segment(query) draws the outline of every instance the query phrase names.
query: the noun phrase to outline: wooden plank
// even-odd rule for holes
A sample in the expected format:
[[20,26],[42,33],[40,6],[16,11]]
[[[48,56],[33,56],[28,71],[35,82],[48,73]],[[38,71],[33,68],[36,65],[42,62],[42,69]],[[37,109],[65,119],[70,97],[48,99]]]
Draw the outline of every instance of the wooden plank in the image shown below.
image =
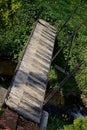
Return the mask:
[[[36,62],[40,63],[38,64],[44,66],[44,69],[45,67],[48,71],[49,66],[50,66],[48,62],[47,64],[47,62],[40,59],[36,56],[32,58],[32,56],[29,56],[29,59],[31,60],[27,61],[27,64],[30,64],[31,68],[32,66],[31,65]],[[26,60],[28,60],[28,56],[26,55],[24,59],[23,60],[26,64]],[[46,53],[46,52],[45,51],[45,53]],[[40,65],[40,67],[41,67],[41,66]],[[36,69],[36,68],[35,67],[35,69]]]
[[65,71],[64,69],[59,66],[55,64],[55,68],[60,71],[66,75],[69,75],[69,72]]
[[[36,103],[37,108],[39,106],[40,108],[41,102],[42,104],[41,99],[38,98],[38,99],[33,95],[29,94],[31,93],[25,92],[24,91],[23,98],[23,99],[27,100],[29,102],[30,100],[30,102],[34,102],[35,105]],[[32,103],[32,104],[33,104],[34,103]]]
[[[19,106],[16,110],[17,112],[27,119],[31,119],[33,121],[39,123],[40,121],[41,114],[40,112],[37,116],[37,113],[33,113],[27,109],[26,110],[25,106],[21,106],[23,107]],[[28,117],[29,117],[30,118],[28,118]]]
[[38,84],[38,85],[32,81],[29,81],[27,84],[29,85],[29,89],[30,88],[36,92],[40,95],[44,95],[45,94],[44,90],[42,86]]
[[44,83],[31,75],[30,76],[29,74],[28,79],[35,81],[36,83],[41,85],[42,87],[43,85],[43,89],[45,87],[45,83]]
[[[30,96],[27,97],[26,95],[23,95],[22,102],[24,100],[26,103],[33,107],[37,107],[41,110],[40,107],[41,109],[41,106],[42,102],[38,102],[36,98],[36,102],[34,96],[33,98]],[[29,111],[29,106],[28,109]],[[29,97],[29,98],[28,99],[28,97]]]
[[[37,52],[34,52],[32,51],[28,53],[24,56],[23,60],[27,60],[30,56],[32,60],[32,54],[36,59]],[[52,51],[52,48],[51,50],[49,49],[43,48],[43,46],[42,46],[36,50],[38,51],[40,49],[43,53],[44,55],[46,52],[46,50],[49,55],[50,55]],[[45,60],[46,60],[50,62],[50,59],[47,59],[50,57],[45,58],[43,54],[44,61]],[[33,50],[33,48],[30,49]],[[38,56],[37,59],[39,59]]]
[[43,40],[51,43],[52,45],[54,41],[54,39],[49,38],[46,36],[42,34],[43,35],[39,35],[38,33],[35,33],[33,37],[37,37]]
[[16,100],[14,100],[10,98],[6,99],[5,100],[6,103],[11,109],[16,110],[18,109],[18,103],[20,103]]
[[45,47],[45,45],[48,49],[50,46],[53,50],[53,45],[54,45],[51,41],[47,41],[45,40],[44,42],[44,40],[40,38],[38,39],[39,38],[34,36],[30,39],[33,40],[34,40],[38,43],[36,44],[39,44],[40,47],[42,42],[43,44],[41,45]]
[[22,107],[27,110],[31,112],[29,113],[36,114],[38,116],[40,115],[38,114],[42,111],[41,110],[38,104],[34,102],[33,103],[30,99],[28,100],[24,99],[26,98],[23,99],[22,97],[22,100],[20,102],[19,107]]
[[46,22],[42,20],[39,20],[36,25],[34,30],[31,36],[23,56],[19,65],[17,68],[17,71],[12,82],[11,86],[11,90],[6,100],[6,104],[11,108],[16,111],[23,116],[28,119],[32,120],[37,123],[40,123],[40,121],[42,110],[44,99],[46,88],[47,83],[48,79],[48,75],[50,67],[51,61],[54,45],[56,33],[55,28]]
[[[39,62],[37,62],[34,60],[34,63],[28,65],[29,68],[26,67],[26,66],[24,66],[24,64],[22,64],[20,65],[20,70],[21,72],[24,71],[27,76],[30,74],[40,75],[40,76],[43,76],[44,78],[47,79],[47,69],[46,66],[43,66],[42,64],[40,65],[40,63]],[[38,65],[39,67],[37,67]],[[26,77],[29,78],[29,77]],[[31,70],[33,70],[31,71]],[[40,65],[40,66],[39,65]],[[36,69],[37,68],[37,69]]]
[[48,31],[42,30],[42,32],[39,30],[35,30],[34,34],[35,33],[39,35],[42,35],[44,37],[55,40],[55,36],[51,35],[53,34],[51,33],[46,32]]
[[45,30],[51,34],[51,35],[55,37],[56,31],[47,26],[42,23],[39,22],[36,27],[35,31],[42,31],[39,33],[41,33]]
[[33,93],[32,91],[34,91],[39,95],[37,95],[40,99],[42,95],[43,96],[45,94],[44,89],[44,87],[40,84],[33,80],[30,80],[30,78],[28,83],[26,83],[27,87],[30,87],[27,89],[31,89],[29,90]]
[[16,104],[19,104],[20,102],[20,97],[17,97],[15,93],[15,95],[11,93],[10,94],[8,99]]
[[[28,65],[27,63],[27,65],[24,63],[20,65],[20,71],[24,71],[25,73],[29,74],[30,70],[34,70],[31,72],[36,73],[38,73],[38,75],[45,75],[43,76],[47,77],[47,70],[46,66],[45,66],[41,64],[35,60],[34,59],[34,63],[33,61],[32,63]],[[36,68],[38,69],[35,69]]]
[[52,30],[56,33],[56,29],[51,25],[47,22],[41,19],[39,19],[39,23],[40,23],[46,26],[47,29],[47,27]]
[[43,24],[44,23],[41,23],[39,22],[36,27],[35,31],[39,32],[40,34],[44,32],[44,33],[48,33],[49,35],[50,36],[55,37],[56,31],[48,26]]

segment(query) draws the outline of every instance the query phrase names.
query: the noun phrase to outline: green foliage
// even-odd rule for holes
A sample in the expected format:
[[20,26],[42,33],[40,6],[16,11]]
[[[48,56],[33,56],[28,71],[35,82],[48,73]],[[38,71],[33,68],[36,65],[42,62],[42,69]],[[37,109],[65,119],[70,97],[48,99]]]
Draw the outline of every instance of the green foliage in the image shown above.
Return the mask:
[[58,81],[57,72],[52,66],[50,72],[49,77],[49,82],[48,83],[50,88],[54,88],[53,87],[58,85],[57,82],[58,84],[57,79]]
[[87,130],[87,117],[83,118],[81,118],[75,119],[73,124],[71,125],[66,125],[64,128],[64,130]]
[[15,0],[4,0],[6,1],[0,0],[0,20],[1,26],[5,26],[9,25],[9,26],[13,23],[14,19],[15,18],[12,18],[16,16],[14,15],[19,7],[21,6],[20,2],[18,2]]
[[[19,25],[16,29],[14,27],[9,30],[7,30],[3,36],[4,37],[0,37],[1,44],[0,42],[1,46],[1,48],[0,48],[2,52],[3,53],[0,53],[1,58],[3,55],[3,57],[7,57],[11,58],[18,59],[19,56],[20,58],[20,53],[21,53],[24,47],[26,39],[29,39],[27,38],[29,37],[25,36],[24,32],[25,34],[25,30],[27,30],[27,28],[25,26],[21,28]],[[7,40],[4,40],[5,39]]]
[[47,130],[65,130],[63,129],[65,124],[64,122],[60,120],[55,117],[54,118],[50,117],[49,117]]
[[73,124],[69,124],[71,125],[64,123],[66,122],[64,122],[60,120],[55,117],[54,118],[50,117],[49,117],[47,130],[87,130],[87,117],[82,118],[78,118],[74,120]]

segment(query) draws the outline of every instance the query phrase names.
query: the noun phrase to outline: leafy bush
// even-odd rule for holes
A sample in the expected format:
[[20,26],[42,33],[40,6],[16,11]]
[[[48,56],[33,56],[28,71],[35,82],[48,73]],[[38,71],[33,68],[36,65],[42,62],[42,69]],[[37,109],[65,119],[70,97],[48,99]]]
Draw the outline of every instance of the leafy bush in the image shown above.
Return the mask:
[[66,122],[64,122],[60,120],[55,117],[54,118],[50,117],[48,123],[48,125],[47,130],[87,130],[87,117],[82,118],[78,118],[74,120],[73,124],[69,124],[71,125],[64,123]]
[[18,2],[15,0],[4,0],[6,1],[0,0],[0,20],[1,26],[5,26],[9,25],[10,26],[14,21],[14,19],[15,15],[14,15],[19,7],[21,6],[20,2]]
[[81,118],[75,119],[73,124],[72,125],[68,125],[64,127],[64,130],[87,130],[87,117],[83,118]]

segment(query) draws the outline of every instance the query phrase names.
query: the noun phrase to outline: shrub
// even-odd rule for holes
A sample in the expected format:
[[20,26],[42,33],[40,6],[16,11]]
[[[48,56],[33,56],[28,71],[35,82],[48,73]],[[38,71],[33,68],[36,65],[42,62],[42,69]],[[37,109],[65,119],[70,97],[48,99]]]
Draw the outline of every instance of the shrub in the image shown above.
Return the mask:
[[75,119],[73,124],[71,125],[66,125],[64,128],[64,130],[87,130],[87,117],[83,118],[81,118]]
[[0,20],[1,26],[8,26],[9,25],[10,26],[13,22],[13,18],[14,20],[15,15],[14,15],[19,7],[21,6],[20,2],[18,2],[15,0],[0,0]]

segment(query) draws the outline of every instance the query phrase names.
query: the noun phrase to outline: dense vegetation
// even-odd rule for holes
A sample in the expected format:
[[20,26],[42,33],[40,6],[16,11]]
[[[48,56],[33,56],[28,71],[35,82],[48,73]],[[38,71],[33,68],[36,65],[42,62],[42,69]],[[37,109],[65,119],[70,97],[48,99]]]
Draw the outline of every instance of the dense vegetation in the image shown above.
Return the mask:
[[87,130],[87,117],[85,118],[81,118],[75,119],[73,124],[71,125],[66,126],[65,125],[64,130]]
[[47,130],[64,130],[64,125],[65,125],[67,124],[63,121],[59,120],[55,117],[53,118],[49,117],[49,120]]
[[[87,117],[83,118],[81,118],[75,119],[72,125],[66,125],[66,123],[64,123],[64,122],[59,120],[54,117],[55,118],[50,118],[49,120],[48,129],[46,130],[87,130]],[[54,126],[54,124],[55,124],[55,125]]]
[[[87,8],[87,2],[86,0],[80,1],[82,0],[63,0],[65,1],[59,0],[45,0],[47,1],[39,0],[33,0],[35,1],[29,0],[4,0],[6,1],[0,0],[0,58],[8,58],[12,59],[17,60],[21,57],[22,51],[26,44],[34,24],[39,18],[41,18],[47,21],[54,26],[57,30],[57,33],[60,29],[60,28],[67,19],[71,14],[72,10],[77,6],[78,6],[78,10],[76,12],[66,25],[67,26],[64,26],[61,32],[57,35],[55,49],[54,53],[62,46],[71,34],[73,30],[77,27],[80,22],[83,22],[82,26],[76,35],[74,41],[72,42],[72,46],[71,51],[69,56],[69,60],[67,66],[67,71],[71,71],[73,67],[74,67],[82,60],[86,61],[85,62],[85,63],[81,68],[79,72],[68,82],[62,90],[62,92],[65,96],[69,93],[75,93],[80,96],[82,97],[86,97],[87,91],[87,75],[86,77],[87,71],[87,21],[87,12],[86,14]],[[62,79],[64,76],[59,73],[55,70],[53,66],[52,65],[49,77],[49,86],[54,87],[59,84],[59,83]],[[66,68],[67,54],[68,56],[70,42],[68,42],[67,45],[60,54],[55,60],[54,62],[64,68]],[[53,129],[57,130],[57,127]]]
[[14,0],[4,0],[6,1],[0,0],[0,25],[1,27],[5,27],[8,26],[8,27],[12,25],[13,25],[13,23],[15,19],[14,20],[15,15],[14,15],[17,10],[20,6],[21,5],[20,2],[18,2]]

